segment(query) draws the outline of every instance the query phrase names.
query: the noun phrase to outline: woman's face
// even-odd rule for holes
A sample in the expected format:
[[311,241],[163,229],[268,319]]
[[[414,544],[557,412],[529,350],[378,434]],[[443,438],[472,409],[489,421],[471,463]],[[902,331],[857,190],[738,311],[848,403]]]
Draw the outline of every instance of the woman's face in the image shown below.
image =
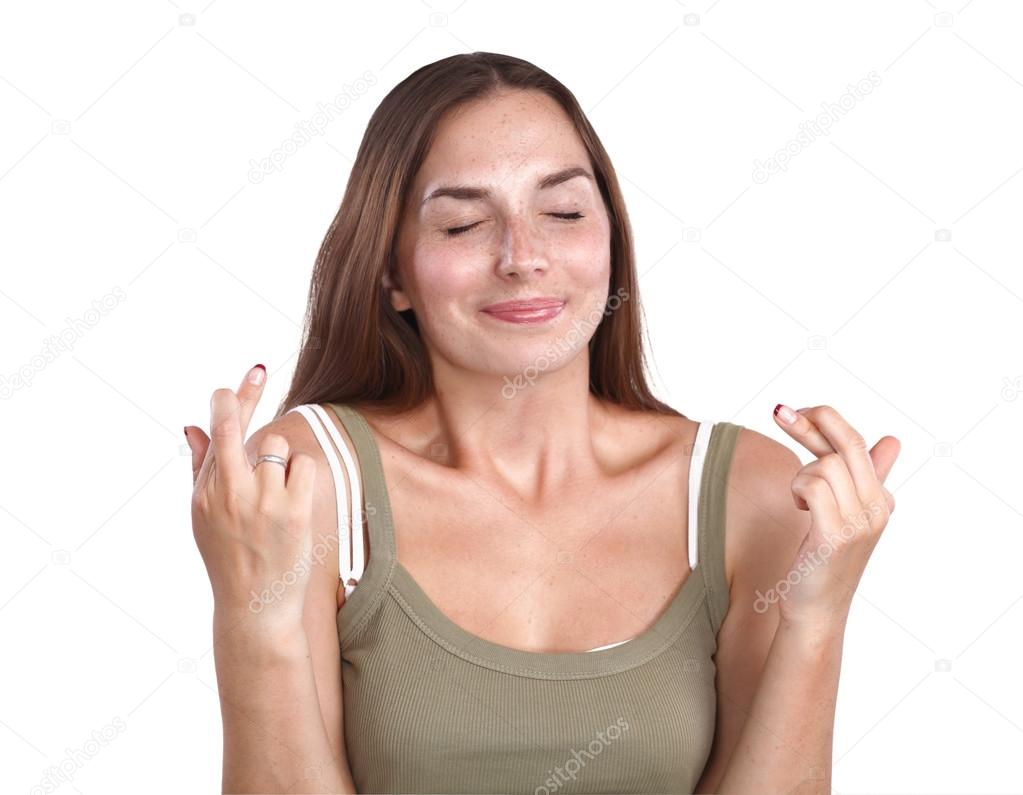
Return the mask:
[[[398,286],[384,277],[396,310],[412,309],[435,366],[439,357],[454,367],[484,374],[515,376],[528,368],[559,369],[583,350],[603,316],[610,280],[610,222],[587,153],[570,120],[558,104],[541,91],[511,90],[459,107],[442,120],[427,157],[413,183],[398,236]],[[565,303],[557,315],[504,317],[483,310],[493,304],[538,297],[559,299]]]

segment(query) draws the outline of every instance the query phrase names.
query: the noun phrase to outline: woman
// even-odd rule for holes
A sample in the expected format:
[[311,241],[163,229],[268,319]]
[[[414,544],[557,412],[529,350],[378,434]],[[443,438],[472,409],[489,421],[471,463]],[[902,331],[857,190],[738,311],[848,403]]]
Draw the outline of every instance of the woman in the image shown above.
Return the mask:
[[[193,526],[214,590],[217,673],[224,715],[224,791],[619,792],[830,792],[831,740],[843,632],[854,590],[895,502],[882,485],[900,449],[889,435],[868,451],[860,435],[831,407],[775,411],[775,422],[816,457],[805,467],[788,447],[735,423],[697,423],[654,398],[645,382],[636,273],[625,205],[609,158],[571,93],[550,75],[522,60],[486,52],[444,58],[413,73],[386,96],[368,124],[341,206],[322,246],[312,280],[305,338],[290,389],[275,418],[243,444],[266,370],[255,366],[238,389],[213,392],[210,440],[194,425],[185,431],[194,455]],[[351,564],[368,547],[365,569]]]

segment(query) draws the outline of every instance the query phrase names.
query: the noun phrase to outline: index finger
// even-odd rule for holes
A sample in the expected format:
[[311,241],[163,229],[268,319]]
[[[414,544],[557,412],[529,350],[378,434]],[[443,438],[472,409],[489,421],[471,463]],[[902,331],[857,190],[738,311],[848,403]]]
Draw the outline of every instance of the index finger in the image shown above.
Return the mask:
[[777,404],[774,410],[774,415],[779,421],[783,428],[818,458],[833,452],[837,452],[828,439],[802,411],[810,410],[794,411],[783,404]]
[[239,486],[246,475],[252,475],[247,453],[244,448],[245,432],[259,398],[265,378],[265,367],[257,364],[248,372],[237,393],[225,388],[216,390],[211,399],[211,420],[210,445],[206,460],[217,467],[218,479],[222,479],[227,487],[233,489]]
[[796,421],[788,425],[782,424],[791,435],[810,449],[812,444],[819,449],[824,445],[829,446],[824,454],[835,452],[839,454],[847,466],[861,501],[875,500],[884,495],[884,490],[879,481],[868,449],[864,439],[835,409],[829,406],[819,406],[796,413]]
[[[240,437],[239,443],[244,445],[246,431],[266,380],[266,367],[258,363],[247,372],[236,394],[227,389],[217,390],[224,394],[222,401],[229,394],[236,398],[235,403],[227,403],[219,415],[215,409],[216,391],[210,401],[211,415],[209,443],[197,473],[193,466],[194,483],[202,478],[206,478],[215,461],[215,452],[222,465],[217,468],[223,471],[223,464],[228,463],[231,456],[229,440]],[[219,446],[216,442],[216,426],[221,428]],[[234,423],[225,426],[224,421],[233,414]],[[247,462],[244,446],[240,461]],[[230,471],[223,474],[231,477]],[[231,426],[237,425],[237,431]]]

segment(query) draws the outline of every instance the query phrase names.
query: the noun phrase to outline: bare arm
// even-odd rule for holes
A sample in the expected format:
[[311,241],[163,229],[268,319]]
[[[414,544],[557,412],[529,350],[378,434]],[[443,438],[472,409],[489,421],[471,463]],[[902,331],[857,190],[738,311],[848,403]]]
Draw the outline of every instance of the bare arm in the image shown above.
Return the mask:
[[728,612],[719,637],[719,723],[711,758],[697,789],[702,792],[741,792],[830,793],[834,722],[844,633],[851,599],[870,554],[894,508],[894,501],[882,485],[898,453],[898,441],[886,436],[868,452],[862,438],[831,407],[810,408],[788,431],[818,458],[804,467],[794,452],[756,432],[744,430],[737,446],[729,488],[729,530],[735,534],[725,551],[734,561]]
[[311,792],[352,793],[356,792],[345,758],[338,758],[326,731],[319,705],[310,648],[304,630],[297,631],[291,638],[262,636],[245,628],[247,619],[237,622],[233,615],[214,619],[214,630],[218,639],[214,650],[223,724],[223,792]]
[[836,628],[829,634],[814,635],[783,621],[774,637],[759,686],[750,711],[717,791],[723,793],[831,793],[832,744],[844,625]]

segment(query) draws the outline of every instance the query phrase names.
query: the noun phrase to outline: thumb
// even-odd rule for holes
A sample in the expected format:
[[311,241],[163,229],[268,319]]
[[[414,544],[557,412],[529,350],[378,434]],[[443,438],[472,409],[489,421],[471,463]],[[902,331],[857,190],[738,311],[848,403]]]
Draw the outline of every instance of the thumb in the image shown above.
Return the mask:
[[[901,450],[901,442],[894,436],[884,436],[869,452],[878,480],[883,484],[887,478]],[[882,486],[882,490],[888,505],[889,512],[893,511],[895,506],[895,499],[888,489]]]
[[193,485],[194,485],[206,456],[210,441],[205,432],[195,426],[185,426],[184,431],[186,439],[192,454],[192,465]]
[[887,478],[901,450],[901,443],[897,438],[889,435],[881,438],[869,452],[878,480],[883,483]]

